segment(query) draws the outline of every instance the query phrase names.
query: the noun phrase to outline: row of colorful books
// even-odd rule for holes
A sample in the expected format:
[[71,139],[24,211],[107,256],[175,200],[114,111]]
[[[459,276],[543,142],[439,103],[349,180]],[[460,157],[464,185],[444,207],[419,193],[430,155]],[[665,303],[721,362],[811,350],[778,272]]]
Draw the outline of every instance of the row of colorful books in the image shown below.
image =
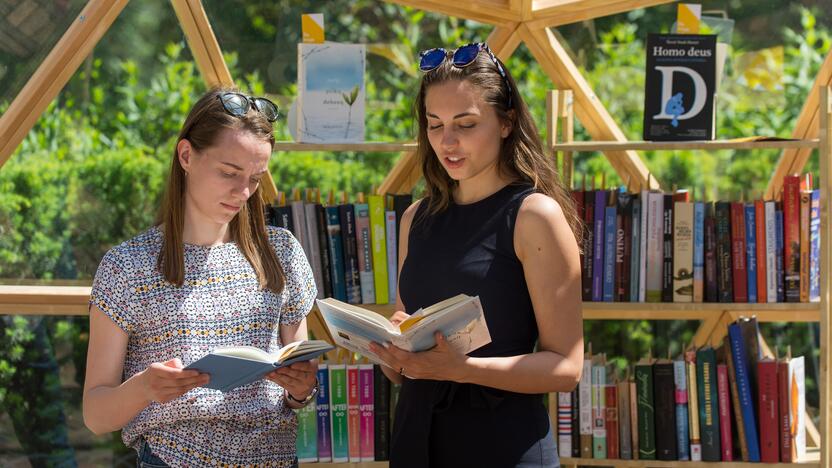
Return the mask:
[[573,190],[573,196],[586,227],[581,257],[583,301],[611,302],[725,302],[748,303],[784,302],[820,302],[820,192],[813,189],[812,174],[785,176],[781,201],[766,200],[701,202],[692,200],[689,191],[681,190],[671,194],[645,190],[635,194],[625,190]]
[[729,326],[726,344],[716,349],[711,347],[691,348],[675,359],[644,358],[634,365],[632,376],[620,381],[612,380],[603,356],[589,356],[585,359],[581,381],[574,392],[557,394],[557,420],[559,452],[562,457],[613,459],[718,461],[793,462],[804,460],[806,453],[804,358],[762,358],[756,319],[743,319]]
[[319,390],[316,401],[297,411],[298,419],[297,454],[299,462],[339,462],[384,461],[389,460],[389,443],[393,412],[398,394],[399,385],[393,385],[382,372],[378,365],[366,364],[320,363],[318,371]]
[[301,245],[312,268],[318,291],[318,298],[331,297],[353,304],[386,304],[395,302],[398,273],[398,260],[397,256],[398,232],[401,216],[412,201],[412,195],[404,194],[370,195],[365,198],[359,193],[355,203],[349,203],[344,194],[338,201],[331,192],[327,204],[322,203],[319,190],[307,189],[304,197],[297,188],[288,204],[284,193],[279,193],[275,204],[267,207],[267,224],[289,229]]

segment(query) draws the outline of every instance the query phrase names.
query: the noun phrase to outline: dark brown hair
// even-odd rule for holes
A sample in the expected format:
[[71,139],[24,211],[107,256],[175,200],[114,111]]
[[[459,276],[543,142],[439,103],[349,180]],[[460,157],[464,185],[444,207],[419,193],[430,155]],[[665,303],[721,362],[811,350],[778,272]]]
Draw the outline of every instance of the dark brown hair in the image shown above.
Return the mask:
[[499,119],[504,122],[511,122],[512,129],[509,135],[503,139],[497,167],[501,174],[509,178],[528,183],[540,192],[554,199],[560,206],[580,246],[582,238],[582,223],[568,188],[563,183],[556,169],[554,160],[544,149],[532,117],[526,105],[517,91],[517,87],[507,68],[501,63],[512,91],[511,100],[505,81],[486,51],[481,51],[472,64],[462,68],[453,67],[451,60],[446,60],[435,69],[423,75],[415,104],[418,123],[417,147],[416,154],[421,165],[426,184],[427,213],[433,214],[445,210],[449,204],[453,188],[457,185],[442,166],[428,139],[425,100],[427,91],[431,86],[448,81],[466,81],[481,91],[483,98],[496,112]]
[[[188,114],[177,139],[177,144],[185,138],[197,152],[214,145],[222,130],[242,130],[270,143],[273,149],[275,140],[272,124],[259,112],[253,109],[240,118],[226,112],[219,98],[224,92],[240,92],[234,88],[212,89],[201,97]],[[269,243],[264,214],[264,203],[259,185],[229,224],[230,235],[256,273],[260,286],[278,294],[283,290],[285,283],[285,274],[273,248]],[[185,200],[187,178],[179,160],[177,147],[175,146],[165,192],[156,223],[161,227],[163,234],[162,246],[157,262],[159,270],[167,281],[181,287],[184,280],[184,243],[183,239]]]

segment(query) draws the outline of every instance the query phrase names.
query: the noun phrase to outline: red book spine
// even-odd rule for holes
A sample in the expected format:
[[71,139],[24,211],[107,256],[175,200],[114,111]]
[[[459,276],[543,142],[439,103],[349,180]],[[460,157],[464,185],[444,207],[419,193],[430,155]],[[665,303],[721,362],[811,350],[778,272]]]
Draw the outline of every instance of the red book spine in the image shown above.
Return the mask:
[[733,441],[732,437],[731,416],[728,371],[726,364],[717,364],[718,405],[719,413],[720,435],[721,461],[733,461]]
[[616,459],[620,458],[619,451],[618,411],[617,404],[617,389],[615,385],[607,385],[605,388],[605,400],[606,404],[605,413],[605,421],[607,444],[607,459]]
[[792,457],[792,449],[790,429],[791,425],[790,423],[789,408],[790,400],[789,395],[788,362],[779,362],[777,365],[777,372],[779,412],[779,427],[780,449],[780,461],[786,463],[790,463],[794,461]]
[[777,376],[777,362],[772,360],[758,361],[758,378],[759,382],[758,391],[758,406],[760,437],[760,447],[761,463],[778,463],[780,458],[779,449],[780,445],[779,428],[779,419],[777,389],[778,385]]
[[784,253],[785,298],[787,302],[799,302],[800,251],[800,177],[795,174],[784,177],[783,194]]
[[732,256],[733,286],[734,302],[740,303],[744,303],[748,302],[746,255],[745,222],[744,204],[740,202],[731,202],[731,228]]
[[766,280],[767,276],[766,258],[765,209],[763,200],[757,200],[754,202],[755,210],[757,250],[756,254],[757,266],[757,303],[763,303],[767,302],[767,284]]

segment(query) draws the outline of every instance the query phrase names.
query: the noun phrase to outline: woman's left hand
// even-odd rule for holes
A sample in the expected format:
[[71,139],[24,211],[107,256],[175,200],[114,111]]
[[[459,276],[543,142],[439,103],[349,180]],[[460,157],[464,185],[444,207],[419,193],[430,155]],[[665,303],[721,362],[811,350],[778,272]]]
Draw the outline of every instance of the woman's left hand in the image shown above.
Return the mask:
[[278,369],[266,375],[267,379],[283,387],[291,396],[297,400],[304,400],[312,391],[316,383],[316,376],[318,365],[318,361],[314,359],[309,361],[295,363],[289,366]]
[[443,380],[461,382],[466,373],[466,365],[468,357],[451,347],[441,332],[435,332],[436,346],[428,350],[414,353],[403,350],[391,344],[385,346],[372,342],[369,348],[388,364],[393,369],[406,377],[413,379]]

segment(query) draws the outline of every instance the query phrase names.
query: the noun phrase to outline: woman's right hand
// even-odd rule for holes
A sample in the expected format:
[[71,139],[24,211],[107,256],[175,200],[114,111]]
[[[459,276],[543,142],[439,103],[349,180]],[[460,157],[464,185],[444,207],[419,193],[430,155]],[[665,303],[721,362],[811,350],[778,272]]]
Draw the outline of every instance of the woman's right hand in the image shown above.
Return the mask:
[[162,363],[152,363],[142,374],[142,385],[146,399],[150,402],[165,403],[177,398],[195,388],[207,384],[210,380],[210,376],[195,370],[185,370],[180,358],[175,358]]
[[410,317],[410,315],[402,311],[396,311],[395,313],[390,316],[389,321],[394,325],[399,326],[402,322]]

